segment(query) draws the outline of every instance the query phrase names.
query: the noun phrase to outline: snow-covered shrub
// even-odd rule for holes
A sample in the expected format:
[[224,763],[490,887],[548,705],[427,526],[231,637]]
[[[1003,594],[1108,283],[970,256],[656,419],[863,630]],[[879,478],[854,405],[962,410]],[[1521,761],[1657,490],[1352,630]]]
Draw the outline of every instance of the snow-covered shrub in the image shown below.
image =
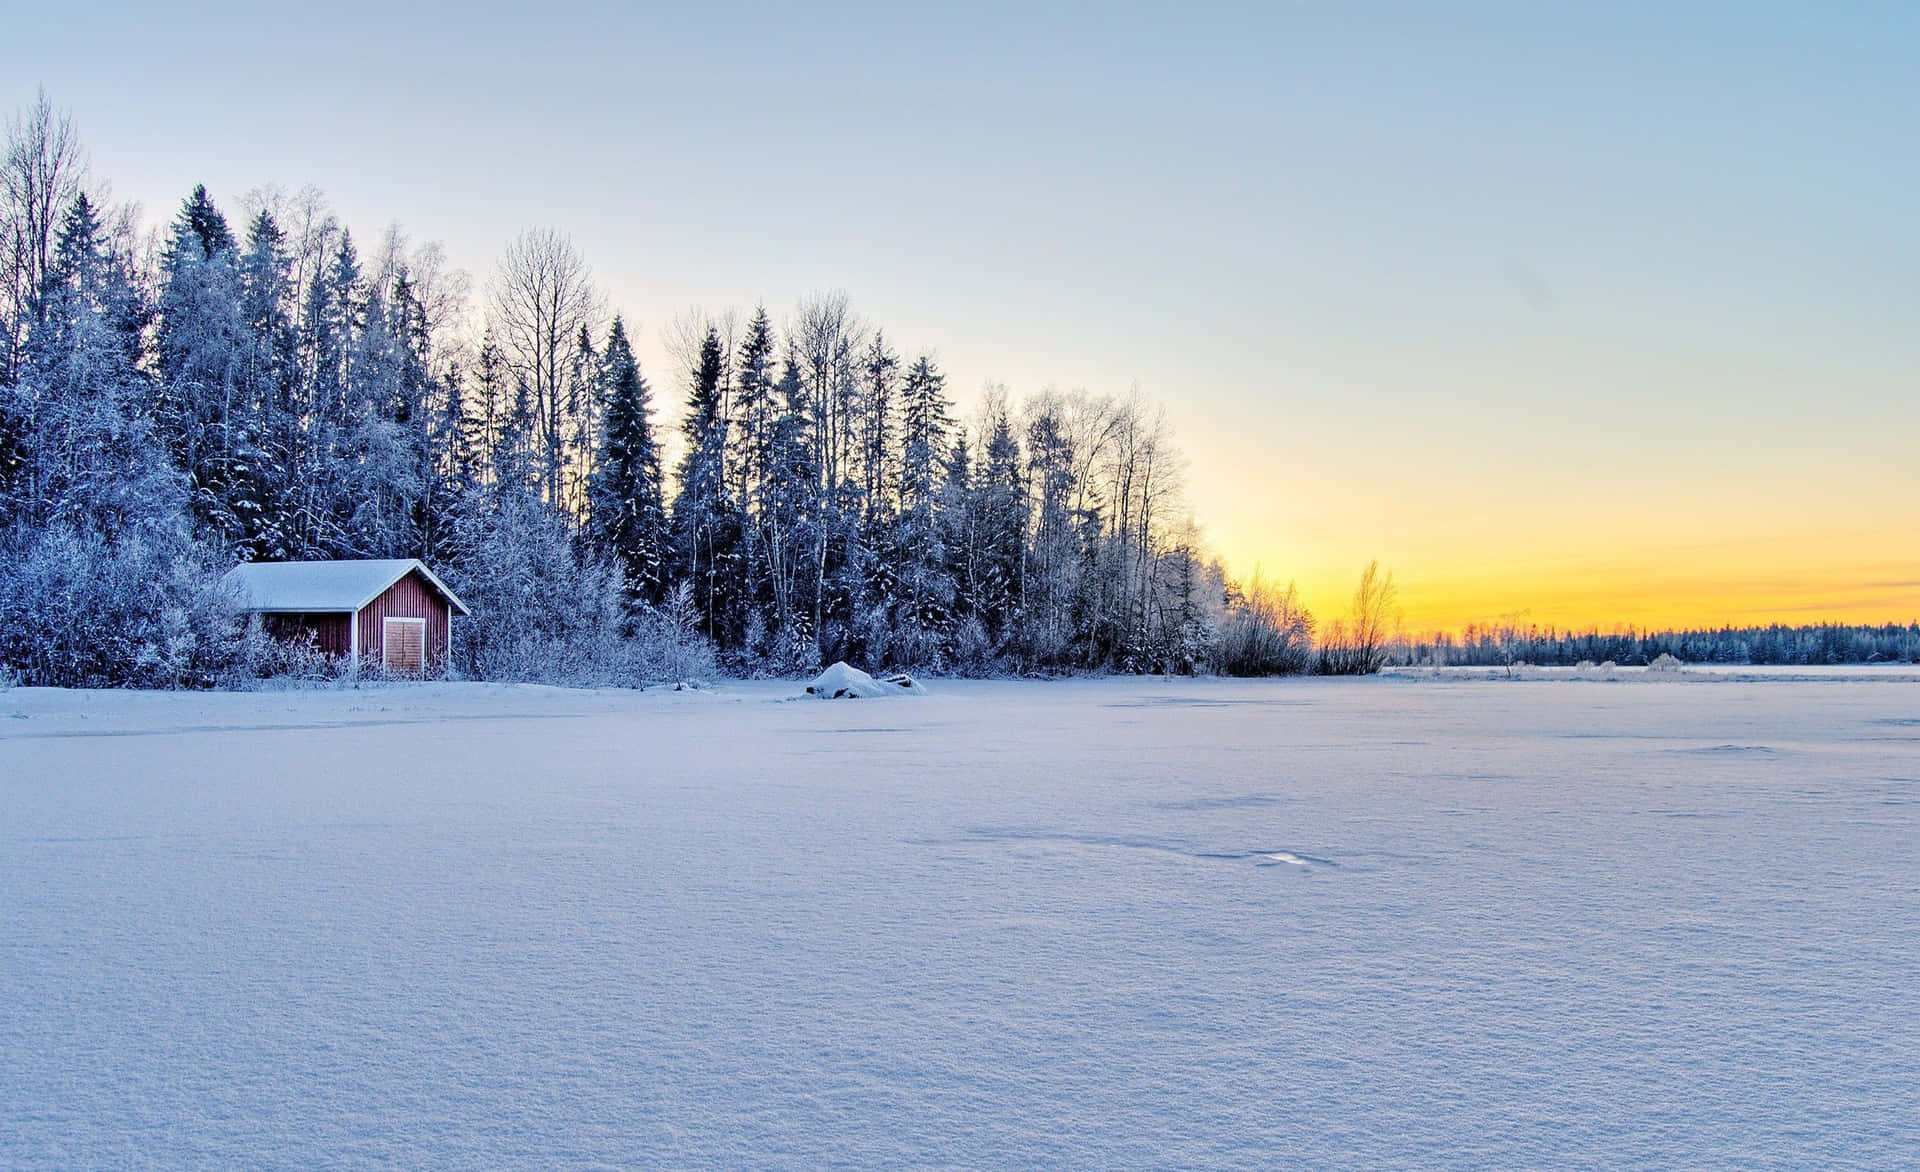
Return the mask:
[[316,639],[310,632],[305,640],[287,640],[271,639],[260,633],[266,645],[257,657],[258,675],[264,679],[289,683],[322,685],[343,683],[356,677],[355,666],[348,656],[327,654],[318,648]]
[[495,509],[471,522],[468,556],[447,571],[448,584],[469,604],[473,614],[454,623],[453,657],[462,673],[478,679],[585,685],[628,685],[643,682],[633,667],[622,627],[626,618],[624,592],[618,572],[609,563],[579,558],[568,521],[559,512],[530,496],[509,496]]
[[1613,678],[1615,667],[1614,661],[1609,660],[1596,665],[1592,660],[1583,660],[1574,668],[1576,677],[1586,679],[1605,680]]
[[979,677],[991,674],[994,669],[994,646],[984,626],[977,617],[970,616],[957,626],[954,634],[951,659],[948,666],[954,673],[964,676]]
[[206,550],[172,525],[133,526],[110,541],[95,532],[62,523],[42,530],[17,530],[0,540],[0,660],[28,684],[79,687],[206,687],[252,671],[251,657],[257,648],[240,617],[238,601],[221,587],[220,570]]
[[696,630],[690,589],[683,588],[664,608],[630,607],[625,583],[614,563],[580,555],[566,517],[533,498],[511,498],[475,524],[468,557],[447,571],[448,581],[474,612],[454,623],[454,662],[459,672],[472,678],[589,686],[631,686],[711,675],[714,670],[711,646]]
[[1685,664],[1671,653],[1663,652],[1648,664],[1647,671],[1652,674],[1675,674],[1683,670]]
[[646,679],[676,682],[709,678],[718,672],[713,645],[697,629],[699,618],[694,602],[691,583],[682,582],[662,607],[641,609],[633,621],[631,636],[639,670]]

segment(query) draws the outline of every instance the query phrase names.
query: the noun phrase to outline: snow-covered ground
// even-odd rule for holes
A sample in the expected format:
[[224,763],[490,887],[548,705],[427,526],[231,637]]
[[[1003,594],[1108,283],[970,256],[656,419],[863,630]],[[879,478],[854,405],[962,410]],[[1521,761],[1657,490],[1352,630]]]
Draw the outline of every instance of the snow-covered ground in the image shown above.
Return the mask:
[[1440,679],[930,684],[930,696],[800,704],[795,683],[642,694],[460,685],[232,695],[0,692],[0,1165],[1025,1165],[1898,1166],[1920,1145],[1920,684],[1850,671],[1573,682]]

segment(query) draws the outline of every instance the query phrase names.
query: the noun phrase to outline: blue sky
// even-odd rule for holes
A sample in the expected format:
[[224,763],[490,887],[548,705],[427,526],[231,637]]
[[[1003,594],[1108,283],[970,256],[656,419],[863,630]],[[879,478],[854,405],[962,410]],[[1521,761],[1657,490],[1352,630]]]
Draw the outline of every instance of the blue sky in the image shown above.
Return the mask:
[[1295,577],[1326,610],[1373,555],[1400,571],[1412,620],[1451,621],[1523,610],[1560,622],[1824,613],[1920,617],[1920,477],[1910,453],[1920,420],[1920,242],[1912,214],[1920,173],[1920,5],[1634,5],[892,6],[340,6],[324,11],[102,5],[16,14],[0,52],[0,99],[17,108],[41,85],[74,115],[101,173],[160,220],[195,181],[228,203],[255,185],[316,183],[363,237],[396,220],[481,276],[521,228],[551,224],[572,233],[665,381],[657,329],[681,309],[767,302],[777,315],[808,290],[840,288],[907,348],[933,348],[965,398],[986,382],[1144,392],[1167,403],[1192,462],[1190,499],[1233,567]]

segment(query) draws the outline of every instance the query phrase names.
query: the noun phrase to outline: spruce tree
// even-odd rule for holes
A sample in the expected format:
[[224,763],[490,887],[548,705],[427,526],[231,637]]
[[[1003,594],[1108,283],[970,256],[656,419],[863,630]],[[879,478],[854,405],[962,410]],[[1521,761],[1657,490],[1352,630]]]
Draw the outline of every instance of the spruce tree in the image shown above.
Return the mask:
[[888,501],[893,489],[895,424],[893,400],[899,365],[899,358],[888,346],[882,333],[876,330],[863,357],[861,397],[862,483],[869,524],[886,513]]
[[612,556],[623,570],[631,595],[652,605],[662,600],[666,579],[667,526],[662,500],[660,459],[652,431],[649,389],[634,357],[621,317],[615,316],[600,364],[598,393],[604,405],[595,465],[589,487],[589,534],[599,556]]
[[257,552],[264,535],[261,476],[267,459],[258,444],[260,420],[251,409],[245,384],[247,333],[241,314],[241,291],[232,236],[201,185],[188,197],[174,223],[164,257],[158,340],[162,383],[159,415],[166,439],[188,481],[194,516],[215,544]]
[[95,207],[84,193],[75,200],[62,220],[43,293],[39,324],[29,337],[20,380],[33,407],[22,443],[23,475],[15,517],[38,527],[69,526],[111,542],[147,525],[171,526],[182,505],[178,480],[164,450],[154,443],[145,407],[148,394],[141,368],[138,297],[128,260],[109,250]]
[[790,352],[783,365],[783,373],[775,389],[781,408],[768,443],[767,469],[756,499],[757,544],[765,559],[763,574],[768,593],[767,627],[777,640],[770,650],[777,671],[804,671],[818,665],[817,631],[822,539],[819,458],[814,446],[816,405],[800,373],[800,364]]
[[973,587],[973,605],[996,648],[1011,635],[1015,624],[1025,556],[1028,509],[1019,449],[1007,412],[1003,409],[995,411],[982,465],[973,487],[971,509],[977,520],[980,555]]
[[759,492],[769,467],[774,425],[779,415],[774,378],[774,342],[770,320],[764,306],[760,306],[750,321],[734,362],[735,383],[732,398],[731,437],[736,447],[732,477],[734,491],[742,501],[752,502]]
[[235,250],[235,242],[224,215],[215,206],[204,184],[197,184],[183,205],[181,216],[182,224],[200,244],[202,260],[210,260],[217,254]]
[[246,249],[239,258],[242,320],[246,333],[241,381],[245,406],[256,417],[258,442],[262,458],[258,473],[261,510],[248,553],[276,560],[296,556],[296,544],[297,478],[304,462],[301,412],[297,400],[297,343],[291,311],[291,268],[284,251],[284,234],[269,213],[262,209],[249,226]]
[[693,601],[707,637],[733,645],[738,632],[738,583],[740,576],[740,520],[727,486],[728,425],[723,402],[726,355],[716,329],[707,328],[691,378],[682,427],[684,450],[677,473],[678,493],[673,501],[672,523],[676,576],[693,587]]
[[953,592],[939,515],[949,416],[945,392],[945,379],[929,357],[922,354],[908,371],[901,387],[900,511],[893,543],[899,578],[893,609],[893,632],[899,660],[908,665],[939,666],[944,652],[943,641],[950,627]]

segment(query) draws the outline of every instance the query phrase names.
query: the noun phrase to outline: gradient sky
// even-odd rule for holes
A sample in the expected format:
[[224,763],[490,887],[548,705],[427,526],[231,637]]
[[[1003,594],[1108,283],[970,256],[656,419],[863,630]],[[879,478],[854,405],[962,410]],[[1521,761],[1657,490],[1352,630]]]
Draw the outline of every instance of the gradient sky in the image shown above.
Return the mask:
[[965,402],[985,383],[1145,393],[1166,403],[1190,463],[1190,503],[1234,572],[1297,579],[1315,610],[1332,617],[1369,557],[1395,569],[1413,629],[1523,612],[1537,622],[1597,625],[1920,618],[1920,6],[1748,2],[1733,4],[962,5],[906,12],[889,5],[331,5],[277,13],[254,5],[16,5],[0,38],[0,102],[18,109],[40,84],[74,116],[99,172],[157,221],[201,180],[229,207],[256,185],[317,183],[363,240],[395,220],[483,278],[510,237],[535,224],[568,230],[632,323],[664,404],[677,409],[659,331],[680,310],[766,302],[780,316],[806,291],[839,288],[905,348],[934,350]]

